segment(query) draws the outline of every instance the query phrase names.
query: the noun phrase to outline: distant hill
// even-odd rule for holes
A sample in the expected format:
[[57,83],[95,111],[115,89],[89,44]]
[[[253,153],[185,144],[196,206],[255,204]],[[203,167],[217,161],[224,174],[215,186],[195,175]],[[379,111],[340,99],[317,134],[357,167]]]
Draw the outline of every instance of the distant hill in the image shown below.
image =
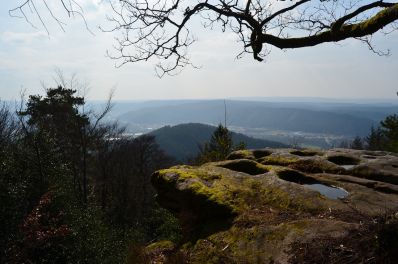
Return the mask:
[[[387,115],[386,113],[394,111],[395,107],[379,107],[366,105],[344,104],[277,103],[265,102],[241,101],[227,101],[227,114],[228,125],[237,127],[254,128],[265,128],[274,130],[297,131],[312,133],[319,133],[350,136],[362,136],[367,135],[371,126],[378,124],[379,120]],[[180,102],[175,104],[151,106],[133,110],[118,116],[119,120],[127,124],[144,125],[148,127],[157,127],[167,125],[174,125],[191,122],[211,124],[215,125],[224,121],[224,105],[222,100],[209,100],[205,101]]]
[[[184,161],[197,155],[199,150],[198,146],[210,140],[211,136],[217,127],[198,123],[189,123],[187,124],[182,124],[174,126],[166,126],[151,132],[148,134],[155,136],[157,142],[166,153],[181,161]],[[245,141],[247,148],[281,147],[287,147],[287,146],[279,142],[257,139],[238,133],[232,132],[232,137],[234,144]]]

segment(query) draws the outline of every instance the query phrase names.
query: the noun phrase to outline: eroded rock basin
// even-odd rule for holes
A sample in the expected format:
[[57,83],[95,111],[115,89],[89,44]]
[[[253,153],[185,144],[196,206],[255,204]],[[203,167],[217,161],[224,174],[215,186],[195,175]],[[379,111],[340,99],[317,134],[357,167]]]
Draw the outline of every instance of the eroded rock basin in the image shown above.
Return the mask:
[[[199,167],[179,166],[156,172],[151,179],[157,191],[159,203],[174,213],[179,219],[183,230],[184,238],[181,243],[168,250],[163,263],[204,263],[341,263],[340,259],[350,263],[393,263],[388,261],[398,256],[392,256],[384,252],[395,252],[398,247],[398,157],[391,153],[336,149],[327,151],[313,150],[266,149],[252,151],[248,150],[232,153],[229,160],[206,164]],[[176,256],[183,257],[177,262],[173,262]],[[374,262],[365,262],[366,258]]]
[[341,199],[346,198],[349,194],[347,191],[340,187],[330,186],[324,184],[318,183],[314,183],[316,184],[305,184],[306,187],[319,192],[321,194],[330,199]]

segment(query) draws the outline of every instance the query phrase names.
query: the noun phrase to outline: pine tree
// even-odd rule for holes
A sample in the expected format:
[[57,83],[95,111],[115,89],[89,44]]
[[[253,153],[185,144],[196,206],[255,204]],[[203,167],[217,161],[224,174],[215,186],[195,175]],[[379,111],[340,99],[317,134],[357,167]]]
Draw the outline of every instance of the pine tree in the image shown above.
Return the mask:
[[225,127],[221,124],[220,124],[214,132],[209,143],[209,151],[212,152],[216,153],[219,159],[225,159],[227,156],[232,150],[233,145],[231,132]]
[[374,150],[372,151],[378,150],[382,150],[385,143],[385,139],[382,132],[380,128],[374,128],[372,125],[370,134],[365,138],[366,146],[368,150]]
[[398,115],[394,114],[394,115],[387,116],[385,120],[384,120],[380,123],[381,127],[381,130],[387,141],[386,144],[386,150],[394,152],[398,152]]
[[[56,88],[50,88],[46,90],[46,96],[34,95],[30,96],[25,110],[18,113],[21,118],[27,118],[27,123],[32,129],[31,134],[36,138],[35,142],[41,142],[48,141],[54,153],[56,153],[59,159],[63,161],[73,176],[73,181],[77,190],[80,191],[84,202],[86,202],[88,194],[87,163],[89,148],[89,127],[90,123],[87,115],[78,111],[85,103],[83,97],[76,96],[76,90],[66,88],[59,86]],[[38,153],[44,152],[38,148]]]
[[350,146],[351,149],[355,149],[359,150],[364,149],[363,144],[363,143],[362,139],[358,136],[357,135],[351,143]]
[[199,155],[195,158],[195,163],[202,164],[207,162],[224,160],[233,150],[237,149],[241,149],[245,148],[245,144],[241,141],[235,148],[232,140],[232,135],[230,131],[226,127],[221,124],[219,124],[208,143],[205,143],[203,147],[200,147],[200,151]]

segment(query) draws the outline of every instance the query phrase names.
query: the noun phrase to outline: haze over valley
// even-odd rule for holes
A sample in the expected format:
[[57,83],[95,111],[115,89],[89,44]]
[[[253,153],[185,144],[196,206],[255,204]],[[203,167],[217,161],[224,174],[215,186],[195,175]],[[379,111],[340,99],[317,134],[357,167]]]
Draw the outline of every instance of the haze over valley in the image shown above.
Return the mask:
[[219,124],[224,124],[226,116],[226,125],[231,130],[255,138],[274,141],[289,145],[304,147],[330,148],[338,146],[342,141],[351,140],[356,136],[364,137],[368,134],[372,126],[377,126],[379,122],[387,116],[398,111],[398,102],[391,100],[381,100],[373,102],[368,100],[354,102],[346,100],[311,98],[261,98],[262,101],[235,99],[225,100],[169,100],[147,101],[116,101],[111,115],[112,119],[118,120],[120,124],[126,126],[128,134],[137,136],[148,133],[165,126],[175,126],[180,124],[197,123],[215,126]]

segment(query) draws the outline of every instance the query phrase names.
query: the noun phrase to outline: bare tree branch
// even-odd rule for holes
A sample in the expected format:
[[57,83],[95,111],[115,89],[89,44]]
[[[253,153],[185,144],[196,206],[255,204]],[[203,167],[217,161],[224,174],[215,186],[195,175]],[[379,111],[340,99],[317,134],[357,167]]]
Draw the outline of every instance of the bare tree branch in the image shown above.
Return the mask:
[[[293,3],[275,0],[271,1],[255,0],[251,1],[229,0],[199,0],[195,1],[163,0],[152,1],[148,0],[125,0],[112,2],[113,14],[109,20],[115,25],[109,31],[121,33],[117,39],[117,45],[113,53],[109,53],[110,57],[117,60],[119,66],[132,62],[158,60],[157,69],[164,74],[169,74],[191,63],[187,55],[189,46],[194,42],[190,21],[197,17],[203,20],[205,27],[213,28],[219,24],[224,32],[228,29],[237,34],[239,40],[242,44],[243,50],[237,57],[241,57],[245,53],[252,53],[255,60],[261,61],[270,51],[267,45],[274,46],[281,49],[308,47],[328,42],[338,42],[349,38],[358,39],[371,47],[370,37],[364,42],[365,37],[369,36],[394,23],[398,20],[398,4],[382,1],[350,0],[300,0]],[[385,53],[376,52],[381,56]]]
[[[386,34],[393,32],[397,29],[398,14],[398,2],[388,2],[381,0],[300,0],[292,1],[272,0],[108,0],[111,8],[111,13],[108,17],[111,26],[103,31],[112,32],[116,34],[114,50],[106,52],[109,57],[116,60],[116,66],[120,67],[127,63],[145,61],[157,61],[156,69],[160,77],[166,74],[175,74],[188,65],[192,65],[189,56],[189,48],[196,40],[192,32],[193,28],[191,22],[195,19],[200,19],[204,26],[211,29],[220,26],[223,32],[229,30],[235,34],[242,46],[242,51],[238,54],[238,58],[247,53],[252,54],[255,60],[261,61],[270,53],[270,45],[282,49],[289,49],[309,47],[329,42],[337,42],[347,39],[356,39],[365,43],[375,53],[381,55],[388,53],[376,52],[372,45],[370,36],[379,31]],[[21,5],[10,11],[10,15],[16,16],[19,11],[21,17],[30,22],[23,10],[31,7],[45,26],[35,7],[33,0],[26,0]],[[69,4],[63,0],[59,0],[69,15],[77,14],[83,16],[81,7],[76,0],[69,0]],[[54,16],[51,17],[62,27],[64,24]]]
[[[51,18],[60,27],[62,31],[66,31],[65,30],[66,23],[61,20],[55,13],[48,4],[50,2],[47,0],[24,0],[21,4],[14,8],[9,11],[9,16],[17,18],[22,18],[35,29],[39,28],[34,24],[29,16],[27,16],[25,10],[29,9],[32,14],[36,15],[36,16],[44,30],[46,31],[49,36],[50,32],[46,22],[36,6],[36,2],[41,2],[45,10]],[[82,19],[87,30],[92,34],[94,33],[89,29],[88,24],[86,20],[82,6],[78,2],[74,0],[56,0],[60,5],[67,13],[68,17],[74,16],[76,15]]]

